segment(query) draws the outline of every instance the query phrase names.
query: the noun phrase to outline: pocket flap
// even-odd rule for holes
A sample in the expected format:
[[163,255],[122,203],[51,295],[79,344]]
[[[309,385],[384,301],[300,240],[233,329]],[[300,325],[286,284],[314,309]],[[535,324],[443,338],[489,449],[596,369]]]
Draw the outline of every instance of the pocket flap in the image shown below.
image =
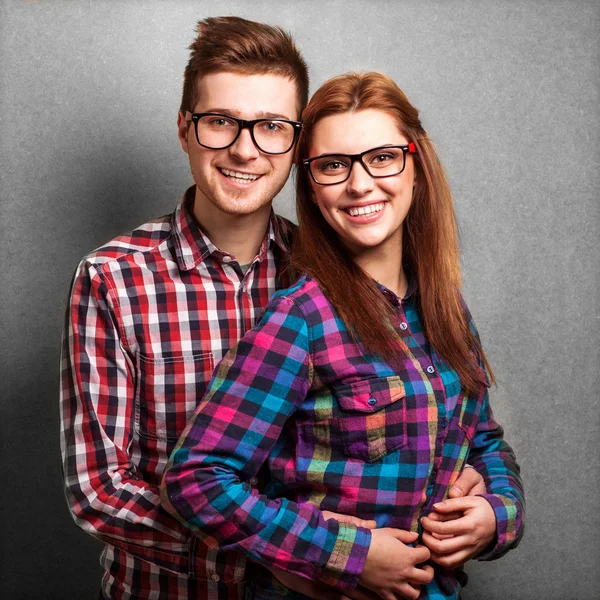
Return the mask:
[[363,379],[352,383],[335,386],[333,391],[340,405],[343,410],[365,412],[375,412],[391,404],[405,396],[405,391],[403,382],[398,376],[391,377]]

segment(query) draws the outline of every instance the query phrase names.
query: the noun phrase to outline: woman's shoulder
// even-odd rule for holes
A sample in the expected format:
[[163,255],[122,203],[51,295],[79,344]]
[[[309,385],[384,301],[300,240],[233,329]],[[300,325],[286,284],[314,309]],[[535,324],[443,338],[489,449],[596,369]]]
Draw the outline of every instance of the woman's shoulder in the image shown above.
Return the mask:
[[313,312],[321,307],[330,306],[325,294],[318,281],[307,274],[302,274],[293,285],[278,291],[271,298],[270,303],[276,305],[282,302],[290,302],[297,306],[303,312]]
[[324,296],[324,293],[318,281],[307,274],[301,274],[292,285],[286,288],[280,289],[272,296],[271,300],[277,300],[282,298],[286,298],[293,301],[298,304],[301,304],[311,298],[318,296]]

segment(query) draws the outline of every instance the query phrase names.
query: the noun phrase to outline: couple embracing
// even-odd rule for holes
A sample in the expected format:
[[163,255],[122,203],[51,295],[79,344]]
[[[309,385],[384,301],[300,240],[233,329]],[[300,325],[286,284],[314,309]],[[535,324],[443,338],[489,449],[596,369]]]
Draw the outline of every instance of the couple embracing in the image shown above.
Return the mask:
[[[494,559],[516,545],[522,535],[524,502],[518,464],[489,405],[488,388],[495,379],[462,294],[454,203],[440,162],[415,109],[394,81],[379,73],[343,74],[324,83],[308,102],[308,69],[289,35],[281,29],[233,17],[201,20],[185,75],[177,132],[195,180],[176,210],[106,244],[81,260],[74,282],[64,335],[61,387],[61,443],[68,503],[79,526],[104,542],[101,598],[295,599],[458,598],[466,577],[461,568],[470,558]],[[271,204],[296,164],[298,228],[273,213]]]

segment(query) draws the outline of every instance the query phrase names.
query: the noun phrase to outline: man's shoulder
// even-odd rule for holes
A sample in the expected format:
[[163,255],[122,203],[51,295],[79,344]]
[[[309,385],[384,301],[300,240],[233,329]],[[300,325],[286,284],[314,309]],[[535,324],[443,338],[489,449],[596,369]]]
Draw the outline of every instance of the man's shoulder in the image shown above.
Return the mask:
[[152,252],[172,235],[172,213],[149,221],[128,232],[122,233],[89,253],[84,257],[83,261],[99,266],[111,261],[117,261],[138,253]]

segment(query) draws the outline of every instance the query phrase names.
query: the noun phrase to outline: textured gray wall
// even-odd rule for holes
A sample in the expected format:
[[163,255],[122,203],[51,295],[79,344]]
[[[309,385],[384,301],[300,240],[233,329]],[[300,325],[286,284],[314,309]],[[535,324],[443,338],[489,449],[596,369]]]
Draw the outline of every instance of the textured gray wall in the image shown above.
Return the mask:
[[[311,67],[313,90],[328,77],[348,69],[382,70],[394,78],[418,107],[450,174],[460,223],[466,294],[499,381],[491,400],[521,461],[528,499],[527,532],[519,549],[496,563],[472,564],[465,599],[543,599],[552,600],[600,598],[599,379],[599,159],[600,3],[577,0],[434,0],[289,2],[75,1],[25,0],[0,4],[0,171],[1,451],[3,476],[1,597],[6,598],[96,598],[99,580],[98,543],[82,534],[70,520],[62,495],[59,458],[57,394],[60,327],[71,275],[80,256],[119,232],[171,210],[190,181],[185,154],[178,147],[175,124],[182,76],[195,21],[208,15],[234,14],[281,25],[292,30]],[[294,215],[290,186],[277,205],[282,214]]]

